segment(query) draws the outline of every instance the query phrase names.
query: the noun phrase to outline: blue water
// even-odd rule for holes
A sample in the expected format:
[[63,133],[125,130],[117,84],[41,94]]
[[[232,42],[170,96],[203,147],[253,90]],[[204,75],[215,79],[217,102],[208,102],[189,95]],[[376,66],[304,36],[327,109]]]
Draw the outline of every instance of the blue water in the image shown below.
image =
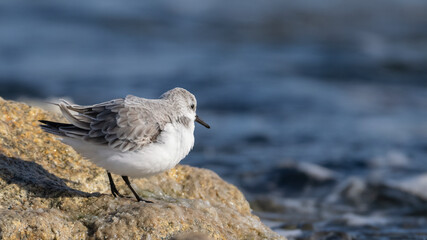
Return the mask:
[[[120,2],[100,0],[96,1],[0,1],[0,96],[7,99],[67,97],[80,104],[90,104],[131,94],[153,98],[176,86],[184,87],[194,93],[198,100],[198,114],[213,127],[210,131],[197,126],[195,149],[182,163],[211,169],[243,190],[258,215],[276,231],[293,239],[405,239],[426,239],[427,181],[422,178],[427,169],[425,162],[427,151],[427,17],[427,2],[421,0],[399,1],[395,0],[351,1],[326,0],[318,3],[307,1],[194,1]],[[290,229],[299,231],[292,235]]]

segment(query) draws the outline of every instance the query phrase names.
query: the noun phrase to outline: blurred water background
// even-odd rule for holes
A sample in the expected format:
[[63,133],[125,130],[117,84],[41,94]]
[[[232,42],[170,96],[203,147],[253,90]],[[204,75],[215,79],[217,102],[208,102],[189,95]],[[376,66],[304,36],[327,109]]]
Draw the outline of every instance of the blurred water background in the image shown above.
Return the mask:
[[270,0],[266,1],[199,1],[195,0],[175,1],[25,1],[0,1],[0,97],[28,101],[67,97],[80,104],[90,104],[132,94],[154,99],[165,91],[177,86],[186,88],[198,96],[198,114],[213,127],[210,131],[196,126],[196,148],[182,163],[211,169],[243,191],[262,220],[276,231],[290,239],[427,239],[427,63],[427,0],[289,1]]

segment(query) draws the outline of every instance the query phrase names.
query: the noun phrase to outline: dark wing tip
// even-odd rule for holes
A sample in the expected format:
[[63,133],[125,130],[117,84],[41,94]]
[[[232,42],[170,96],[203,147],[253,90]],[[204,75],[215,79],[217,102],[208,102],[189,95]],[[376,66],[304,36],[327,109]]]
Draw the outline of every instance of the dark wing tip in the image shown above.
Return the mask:
[[68,127],[73,126],[72,124],[64,123],[55,122],[51,121],[43,120],[37,120],[44,125],[40,125],[40,126],[45,127],[47,127],[57,129],[60,127]]
[[47,125],[51,122],[50,121],[44,120],[37,120],[40,122],[44,124],[48,124]]

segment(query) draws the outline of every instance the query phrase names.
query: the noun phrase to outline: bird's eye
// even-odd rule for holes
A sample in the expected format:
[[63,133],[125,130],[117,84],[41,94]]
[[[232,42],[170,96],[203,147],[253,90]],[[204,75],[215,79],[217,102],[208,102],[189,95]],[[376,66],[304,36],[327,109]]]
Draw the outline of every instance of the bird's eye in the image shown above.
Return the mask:
[[194,109],[195,107],[195,105],[193,103],[190,107],[192,108],[190,109]]

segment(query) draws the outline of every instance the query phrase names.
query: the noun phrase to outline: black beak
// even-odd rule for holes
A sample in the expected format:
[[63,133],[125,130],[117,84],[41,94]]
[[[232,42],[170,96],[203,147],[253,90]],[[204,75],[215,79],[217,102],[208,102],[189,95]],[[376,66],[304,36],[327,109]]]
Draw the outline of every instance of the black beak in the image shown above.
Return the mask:
[[202,120],[196,115],[196,117],[195,121],[199,123],[205,127],[209,129],[211,127],[209,125]]

